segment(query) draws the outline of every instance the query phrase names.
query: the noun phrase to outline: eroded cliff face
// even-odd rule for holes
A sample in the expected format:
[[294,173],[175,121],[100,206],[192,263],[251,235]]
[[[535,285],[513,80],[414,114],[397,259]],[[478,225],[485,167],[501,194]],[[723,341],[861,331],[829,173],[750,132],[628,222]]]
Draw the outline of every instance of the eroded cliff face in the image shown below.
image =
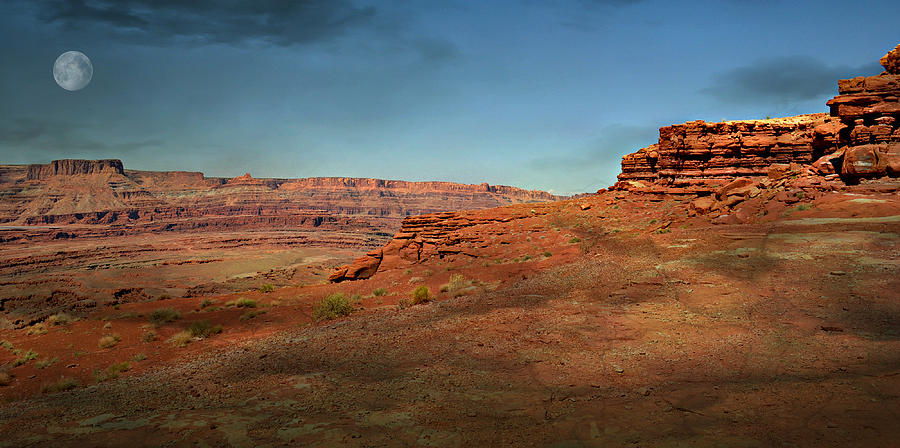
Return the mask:
[[[334,228],[393,233],[405,216],[466,209],[480,209],[525,202],[538,202],[558,199],[549,193],[502,186],[456,184],[448,182],[409,182],[389,180],[350,178],[259,179],[246,174],[232,179],[208,178],[201,173],[181,172],[154,172],[125,170],[119,160],[59,160],[45,165],[3,166],[0,175],[0,223],[11,225],[103,225],[115,234],[165,230],[267,228],[274,226]],[[85,233],[96,234],[97,228]]]
[[617,188],[675,193],[708,193],[739,176],[765,176],[770,165],[778,163],[811,163],[834,148],[843,125],[836,119],[825,114],[812,114],[778,119],[734,121],[715,123],[696,121],[661,128],[658,143],[623,157],[622,168]]
[[708,195],[739,177],[766,177],[773,166],[799,164],[820,175],[837,175],[846,182],[852,183],[864,178],[900,177],[900,75],[897,62],[900,52],[900,45],[881,59],[886,71],[880,75],[838,81],[839,95],[827,103],[831,110],[829,115],[823,113],[782,118],[711,123],[696,121],[661,128],[658,143],[622,157],[622,172],[614,189],[655,193]]

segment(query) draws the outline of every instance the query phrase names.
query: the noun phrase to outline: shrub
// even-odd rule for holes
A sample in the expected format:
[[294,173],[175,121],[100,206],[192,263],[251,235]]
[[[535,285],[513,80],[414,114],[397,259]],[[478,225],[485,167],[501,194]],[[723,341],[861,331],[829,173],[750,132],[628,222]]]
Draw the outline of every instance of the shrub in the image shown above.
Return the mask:
[[156,334],[153,330],[149,330],[143,335],[142,340],[142,341],[146,343],[153,342],[156,338]]
[[415,305],[428,302],[432,300],[432,296],[429,288],[425,285],[421,285],[415,289],[412,294],[412,304]]
[[13,352],[14,348],[13,344],[6,340],[2,340],[4,341],[0,341],[0,347],[4,348]]
[[32,350],[27,350],[29,351],[23,353],[21,352],[16,353],[17,355],[20,354],[22,355],[13,362],[13,367],[17,367],[26,363],[31,360],[36,359],[39,355],[38,353]]
[[75,318],[65,313],[61,312],[50,316],[47,320],[47,324],[55,326],[60,325],[65,325],[76,320]]
[[529,259],[533,258],[529,255],[524,255],[522,258],[523,263],[525,261],[531,260]]
[[139,362],[144,360],[148,358],[147,357],[144,353],[139,353],[133,357],[133,361],[135,362]]
[[325,320],[329,320],[348,315],[352,313],[352,308],[348,299],[343,293],[334,293],[327,296],[315,306],[313,310],[314,314],[314,319],[318,321]]
[[56,393],[73,389],[77,387],[79,383],[76,379],[68,377],[63,377],[56,382],[42,387],[42,393]]
[[249,320],[266,313],[266,311],[254,310],[244,313],[240,318],[240,320],[243,321]]
[[40,335],[45,334],[47,333],[47,329],[45,328],[43,324],[38,324],[29,328],[27,332],[28,335]]
[[804,211],[808,210],[812,208],[812,205],[810,204],[801,204],[796,207],[797,212],[798,211]]
[[577,237],[574,237],[569,240],[569,243],[577,243],[581,242],[581,238]]
[[43,369],[48,367],[54,364],[54,363],[58,361],[58,358],[54,357],[53,358],[47,359],[42,360],[35,363],[35,367],[38,369]]
[[112,379],[118,378],[120,374],[129,370],[130,368],[130,362],[126,361],[122,361],[124,362],[113,364],[102,371],[98,370],[94,372],[97,382],[101,382]]
[[11,378],[12,378],[10,374],[6,372],[0,372],[0,386],[7,386],[11,382]]
[[191,336],[194,337],[207,338],[211,336],[222,332],[224,328],[220,325],[212,325],[209,321],[205,320],[201,320],[191,324],[188,330]]
[[387,289],[383,288],[377,288],[372,292],[373,296],[383,296],[387,295],[388,292]]
[[152,312],[150,316],[150,320],[153,324],[158,325],[165,323],[173,322],[181,317],[179,312],[172,308],[161,308]]
[[116,333],[111,335],[105,335],[100,338],[98,343],[99,347],[104,348],[110,348],[116,345],[120,341],[120,337]]
[[270,284],[263,284],[258,288],[259,292],[264,293],[266,293],[273,292],[275,289],[274,285]]
[[548,257],[546,258],[552,257],[552,253],[550,251],[546,251],[543,253],[544,257]]
[[190,331],[184,330],[186,331],[181,331],[175,334],[170,341],[175,345],[179,347],[183,347],[192,340],[193,336],[192,336]]
[[201,302],[200,307],[202,309],[206,308],[212,305],[214,302],[208,299],[206,299]]
[[257,308],[257,303],[255,300],[243,298],[240,298],[239,300],[227,302],[225,306],[234,306],[240,308]]
[[453,274],[450,278],[448,283],[441,286],[440,291],[452,293],[467,287],[472,283],[465,280],[462,274]]

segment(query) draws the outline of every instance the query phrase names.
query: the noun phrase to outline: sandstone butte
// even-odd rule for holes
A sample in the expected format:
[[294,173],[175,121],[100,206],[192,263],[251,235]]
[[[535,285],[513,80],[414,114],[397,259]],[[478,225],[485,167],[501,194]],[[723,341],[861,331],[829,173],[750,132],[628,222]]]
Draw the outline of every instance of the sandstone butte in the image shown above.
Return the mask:
[[[786,178],[802,176],[808,187],[829,188],[828,182],[837,181],[846,185],[856,184],[865,179],[900,176],[900,44],[880,60],[885,70],[881,75],[838,81],[839,95],[828,101],[831,112],[761,120],[742,120],[713,123],[695,121],[660,128],[658,142],[623,157],[621,175],[609,190],[654,195],[674,195],[695,197],[691,205],[696,213],[710,214],[719,222],[740,222],[750,219],[751,206],[729,213],[748,199],[756,198],[757,207],[780,194],[779,199],[791,200],[782,192]],[[467,248],[489,244],[486,240],[461,239],[459,230],[492,221],[503,222],[517,218],[509,210],[492,213],[445,213],[405,218],[392,241],[380,249],[371,251],[351,264],[337,268],[330,277],[331,282],[369,278],[380,270],[392,269],[404,264],[421,262],[432,257],[465,252]]]

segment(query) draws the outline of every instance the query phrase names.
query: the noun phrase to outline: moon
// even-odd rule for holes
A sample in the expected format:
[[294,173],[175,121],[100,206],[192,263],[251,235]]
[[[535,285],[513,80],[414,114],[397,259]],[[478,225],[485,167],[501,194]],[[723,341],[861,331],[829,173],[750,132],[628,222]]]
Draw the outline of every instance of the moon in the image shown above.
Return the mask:
[[79,51],[67,51],[59,56],[56,60],[53,67],[53,75],[57,84],[64,89],[70,91],[76,91],[84,88],[90,83],[93,73],[93,67],[89,58]]

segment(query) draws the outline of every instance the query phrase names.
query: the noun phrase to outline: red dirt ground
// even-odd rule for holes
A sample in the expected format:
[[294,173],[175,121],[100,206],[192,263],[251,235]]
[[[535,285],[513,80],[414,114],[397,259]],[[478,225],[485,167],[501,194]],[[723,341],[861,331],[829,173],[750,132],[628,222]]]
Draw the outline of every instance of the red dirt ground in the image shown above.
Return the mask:
[[[268,293],[254,291],[103,307],[68,325],[45,326],[46,334],[27,334],[36,327],[0,332],[15,349],[38,351],[38,358],[12,368],[13,351],[0,348],[0,363],[12,378],[0,391],[6,403],[0,410],[1,446],[409,446],[893,446],[900,435],[900,228],[900,196],[893,183],[865,185],[809,196],[794,204],[761,203],[758,218],[741,224],[714,224],[708,216],[691,216],[687,199],[609,192],[561,202],[508,207],[521,219],[466,228],[473,238],[492,239],[472,257],[460,254],[381,271],[371,279],[330,285],[282,287]],[[315,323],[312,306],[331,292],[362,295],[351,317]],[[178,347],[168,340],[197,319],[224,326],[221,334]],[[98,382],[94,372],[140,354],[147,356],[116,379]],[[437,295],[434,302],[400,308],[397,304],[422,283]],[[181,319],[154,327],[147,318],[153,311],[166,306],[180,311]],[[78,387],[62,393],[40,392],[63,376],[77,379]],[[438,292],[457,273],[470,285],[457,291]],[[97,346],[104,334],[119,334],[121,341],[109,349]],[[258,301],[255,310],[225,305],[241,297]],[[59,359],[49,367],[37,369],[38,360]],[[240,317],[253,310],[266,312],[244,321]],[[142,338],[150,329],[157,335],[150,343]],[[373,296],[376,288],[387,288],[388,295]]]

